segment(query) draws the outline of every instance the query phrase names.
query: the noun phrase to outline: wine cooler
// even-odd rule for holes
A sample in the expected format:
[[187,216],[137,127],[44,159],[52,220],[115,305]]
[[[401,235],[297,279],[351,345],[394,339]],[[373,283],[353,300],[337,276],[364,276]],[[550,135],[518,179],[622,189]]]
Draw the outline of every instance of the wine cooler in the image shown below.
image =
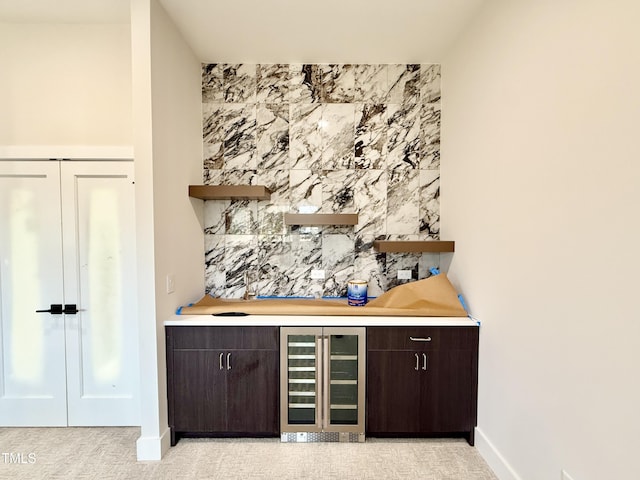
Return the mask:
[[365,391],[365,329],[354,327],[283,327],[281,331],[281,441],[286,442],[320,442],[324,441],[363,442],[365,427],[364,401]]

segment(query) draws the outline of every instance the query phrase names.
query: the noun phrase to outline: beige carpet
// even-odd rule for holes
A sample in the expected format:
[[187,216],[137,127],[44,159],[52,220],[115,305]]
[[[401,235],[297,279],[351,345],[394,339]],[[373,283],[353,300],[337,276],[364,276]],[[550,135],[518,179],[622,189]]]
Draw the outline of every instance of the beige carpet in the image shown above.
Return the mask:
[[475,450],[463,440],[452,439],[404,440],[369,439],[363,444],[336,443],[296,444],[280,443],[279,439],[183,439],[165,455],[161,462],[136,462],[135,443],[139,435],[139,428],[0,428],[0,479],[234,479],[323,479],[348,480],[352,479],[498,480]]

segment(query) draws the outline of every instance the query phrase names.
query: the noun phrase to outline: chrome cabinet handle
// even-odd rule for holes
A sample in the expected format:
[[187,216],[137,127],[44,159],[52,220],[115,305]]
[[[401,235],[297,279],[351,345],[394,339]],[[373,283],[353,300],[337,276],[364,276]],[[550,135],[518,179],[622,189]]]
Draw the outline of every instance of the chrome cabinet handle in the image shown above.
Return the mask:
[[227,353],[227,370],[231,370],[231,363],[230,361],[231,357],[231,353]]
[[426,353],[423,353],[423,370],[426,371],[427,369],[427,357]]
[[219,356],[219,369],[222,370],[223,370],[223,353],[221,352]]
[[416,342],[431,342],[431,340],[432,340],[430,336],[428,337],[415,337],[409,336],[410,340]]
[[415,369],[416,371],[419,370],[419,357],[417,353],[414,354],[416,358],[416,364]]

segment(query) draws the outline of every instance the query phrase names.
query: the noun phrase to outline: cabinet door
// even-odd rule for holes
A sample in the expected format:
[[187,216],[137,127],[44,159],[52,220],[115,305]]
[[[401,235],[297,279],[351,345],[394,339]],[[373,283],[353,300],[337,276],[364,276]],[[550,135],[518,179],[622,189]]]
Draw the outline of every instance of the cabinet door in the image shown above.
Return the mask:
[[227,432],[232,433],[261,434],[277,435],[279,431],[279,408],[278,391],[279,369],[279,352],[275,350],[241,350],[225,352],[227,387]]
[[414,352],[394,350],[376,350],[368,352],[367,363],[367,405],[366,409],[367,423],[367,433],[420,433],[420,401],[422,373],[419,360]]
[[171,375],[173,384],[169,388],[173,391],[172,400],[173,422],[170,426],[178,432],[223,432],[227,430],[226,411],[226,381],[225,352],[213,350],[173,350],[173,368]]
[[473,383],[473,370],[474,352],[467,350],[440,350],[432,352],[422,353],[421,368],[425,366],[426,370],[421,370],[421,381],[420,430],[425,433],[467,432],[473,430],[475,423],[475,416],[472,409],[475,402]]

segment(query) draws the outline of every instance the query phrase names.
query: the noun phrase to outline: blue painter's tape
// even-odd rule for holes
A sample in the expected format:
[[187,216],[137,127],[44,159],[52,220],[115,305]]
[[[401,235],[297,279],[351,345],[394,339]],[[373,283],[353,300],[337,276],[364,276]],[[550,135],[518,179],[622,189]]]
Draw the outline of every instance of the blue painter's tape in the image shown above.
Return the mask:
[[287,296],[267,295],[259,295],[255,297],[258,299],[313,299],[316,297],[304,296]]
[[462,294],[458,294],[458,298],[462,306],[467,313],[469,313],[466,303],[463,298]]

